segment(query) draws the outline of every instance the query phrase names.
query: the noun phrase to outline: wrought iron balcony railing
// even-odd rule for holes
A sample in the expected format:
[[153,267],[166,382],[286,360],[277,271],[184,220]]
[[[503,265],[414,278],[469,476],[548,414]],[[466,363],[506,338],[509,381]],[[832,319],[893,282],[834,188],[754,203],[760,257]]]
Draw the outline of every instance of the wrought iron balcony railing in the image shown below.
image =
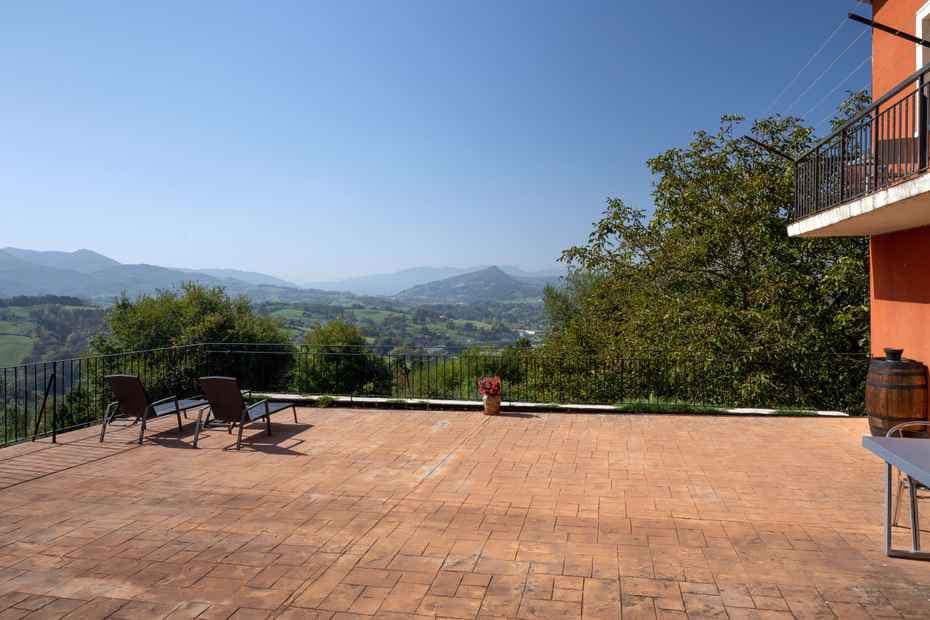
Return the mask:
[[66,360],[33,362],[0,369],[0,446],[99,423],[113,397],[104,379],[107,374],[127,373],[139,376],[153,400],[171,395],[182,397],[199,393],[198,377],[213,375],[235,376],[255,394],[270,393],[310,396],[358,396],[400,399],[480,400],[475,379],[489,374],[502,377],[504,400],[554,404],[632,405],[639,412],[667,402],[682,407],[680,411],[700,411],[717,406],[766,406],[788,408],[839,409],[854,413],[862,412],[865,379],[869,360],[865,353],[834,353],[791,355],[788,360],[765,357],[749,359],[719,354],[666,351],[628,352],[621,357],[590,355],[559,357],[538,349],[496,350],[474,349],[402,353],[379,347],[311,347],[304,345],[208,343],[105,355],[91,355]]
[[796,221],[881,190],[925,172],[928,161],[928,96],[930,92],[930,64],[910,75],[867,108],[845,123],[798,158],[795,167],[795,206],[791,220]]

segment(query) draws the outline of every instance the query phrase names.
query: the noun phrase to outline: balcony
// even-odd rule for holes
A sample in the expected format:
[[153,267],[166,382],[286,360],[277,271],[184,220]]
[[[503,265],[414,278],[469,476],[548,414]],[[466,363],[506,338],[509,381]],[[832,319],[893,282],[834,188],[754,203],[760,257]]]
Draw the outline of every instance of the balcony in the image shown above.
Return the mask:
[[796,200],[788,230],[790,236],[814,237],[874,235],[930,225],[930,175],[928,171],[928,98],[930,83],[926,80],[930,67],[924,67],[911,75],[870,106],[814,146],[795,162]]

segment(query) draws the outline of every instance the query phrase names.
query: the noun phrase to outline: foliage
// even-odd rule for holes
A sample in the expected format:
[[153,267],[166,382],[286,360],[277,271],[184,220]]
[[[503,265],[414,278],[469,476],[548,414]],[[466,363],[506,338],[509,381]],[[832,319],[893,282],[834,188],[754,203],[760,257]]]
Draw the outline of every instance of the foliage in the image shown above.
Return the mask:
[[383,349],[415,347],[435,349],[442,348],[458,349],[476,344],[502,346],[512,343],[520,337],[520,330],[541,333],[545,324],[542,302],[510,303],[478,302],[463,304],[437,304],[413,306],[393,300],[380,298],[362,298],[350,304],[296,303],[271,302],[259,304],[256,308],[260,313],[280,319],[293,339],[298,342],[314,325],[340,319],[357,327],[366,335],[366,342]]
[[0,367],[35,361],[53,360],[74,358],[85,352],[92,337],[104,329],[104,309],[88,305],[77,298],[46,295],[0,299]]
[[853,91],[846,91],[846,97],[840,104],[837,111],[836,117],[831,120],[831,130],[835,130],[864,110],[870,106],[872,102],[871,92],[867,89]]
[[365,339],[357,327],[338,319],[322,325],[317,323],[304,337],[304,347],[298,355],[295,386],[301,393],[326,394],[383,394],[387,390],[390,377],[387,368],[380,358],[364,349]]
[[[141,375],[153,398],[170,394],[185,394],[196,390],[196,379],[206,374],[238,377],[243,387],[286,384],[291,362],[290,356],[283,355],[262,357],[240,353],[233,346],[230,353],[216,353],[206,357],[202,347],[192,346],[202,343],[234,344],[263,343],[287,344],[287,334],[274,319],[256,313],[245,296],[230,298],[222,288],[208,288],[195,283],[187,283],[178,290],[161,291],[154,295],[144,295],[132,300],[124,295],[107,313],[107,331],[93,340],[93,353],[110,356],[106,362],[112,373],[124,366],[120,353],[130,351],[152,351],[133,355],[134,364],[128,371]],[[158,351],[167,347],[181,347],[168,351]]]
[[[654,191],[655,212],[650,215],[612,197],[585,244],[567,249],[561,258],[573,269],[564,289],[545,294],[551,331],[543,348],[548,356],[568,361],[595,358],[609,367],[616,360],[645,357],[652,351],[668,360],[709,360],[730,370],[719,378],[721,391],[733,395],[731,404],[753,404],[816,401],[839,380],[846,380],[844,404],[852,406],[860,398],[857,376],[837,377],[832,367],[837,353],[868,351],[868,241],[860,238],[788,239],[786,230],[793,199],[793,176],[790,164],[738,138],[739,117],[724,117],[717,133],[697,132],[687,147],[670,149],[647,162],[656,179]],[[794,118],[768,118],[752,125],[753,136],[786,152],[800,152],[812,142],[812,131]]]
[[143,295],[133,300],[123,295],[107,313],[108,332],[94,339],[93,352],[104,354],[125,351],[144,350],[201,343],[288,343],[287,335],[277,321],[254,311],[248,298],[244,296],[230,298],[221,287],[210,288],[194,283],[186,283],[178,290],[165,290],[153,295]]

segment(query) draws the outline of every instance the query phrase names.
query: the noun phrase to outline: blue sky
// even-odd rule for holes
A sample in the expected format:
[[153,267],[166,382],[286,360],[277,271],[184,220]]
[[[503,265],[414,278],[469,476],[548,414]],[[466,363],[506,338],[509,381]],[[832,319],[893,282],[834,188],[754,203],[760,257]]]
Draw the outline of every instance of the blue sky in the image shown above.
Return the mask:
[[854,6],[854,0],[760,2],[543,2],[418,1],[101,3],[88,2],[10,3],[0,9],[0,195],[0,244],[39,249],[91,248],[123,261],[194,267],[238,267],[305,280],[387,271],[420,265],[514,264],[529,268],[550,267],[563,248],[583,241],[610,195],[649,209],[652,181],[644,160],[664,149],[685,144],[695,128],[713,129],[723,113],[806,112],[812,124],[824,119],[845,90],[868,83],[869,36],[858,23],[843,24],[828,45],[777,100],[779,94]]

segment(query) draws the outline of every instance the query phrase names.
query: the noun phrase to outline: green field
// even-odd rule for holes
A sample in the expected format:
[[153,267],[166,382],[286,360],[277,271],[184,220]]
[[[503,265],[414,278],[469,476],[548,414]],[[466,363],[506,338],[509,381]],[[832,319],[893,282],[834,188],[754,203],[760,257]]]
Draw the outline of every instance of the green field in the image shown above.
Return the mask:
[[316,324],[322,324],[334,319],[342,319],[359,327],[369,344],[397,347],[431,348],[485,345],[500,346],[512,343],[520,337],[519,329],[541,330],[541,309],[525,305],[506,304],[496,305],[486,304],[476,307],[457,305],[427,306],[414,306],[395,302],[366,299],[364,304],[358,301],[345,305],[336,303],[326,304],[270,302],[259,305],[259,312],[278,318],[295,341],[301,340],[306,332]]
[[103,309],[95,306],[74,305],[78,300],[68,297],[39,296],[0,299],[0,367],[14,366],[28,360],[42,360],[70,358],[85,352],[92,337],[103,329]]
[[31,337],[6,333],[0,333],[0,367],[6,367],[15,365],[19,363],[32,352],[33,345],[33,341]]

